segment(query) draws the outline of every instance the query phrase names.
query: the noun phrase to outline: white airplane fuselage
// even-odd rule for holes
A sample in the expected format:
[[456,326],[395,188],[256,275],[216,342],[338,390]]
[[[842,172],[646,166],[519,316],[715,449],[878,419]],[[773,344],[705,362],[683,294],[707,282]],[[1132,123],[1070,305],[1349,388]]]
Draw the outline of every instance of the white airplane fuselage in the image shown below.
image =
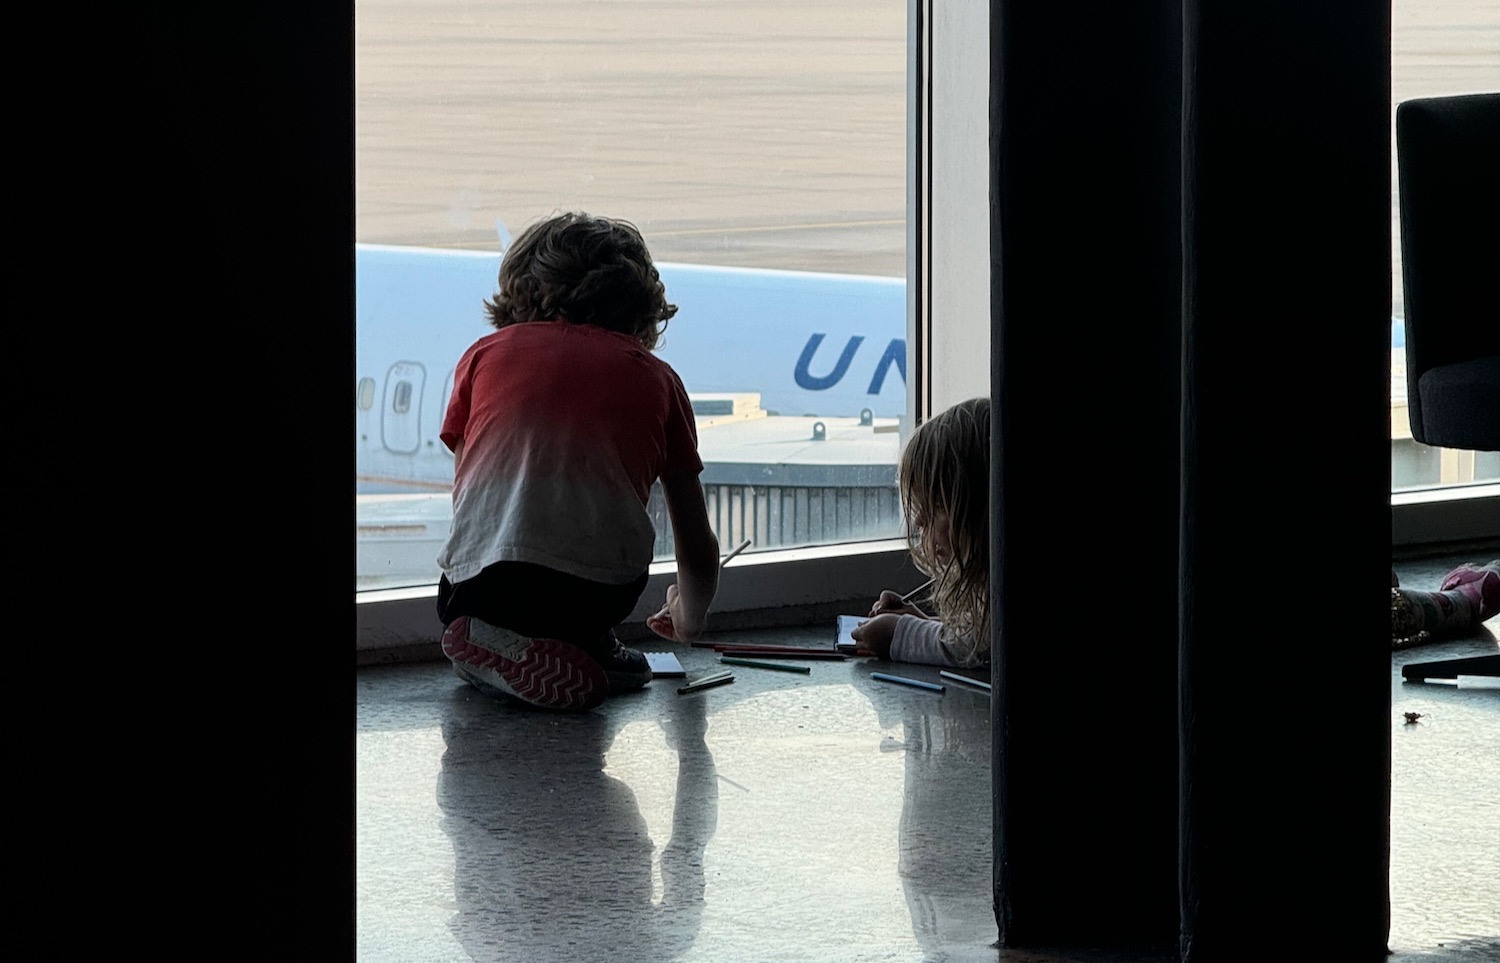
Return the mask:
[[[906,283],[896,278],[658,263],[668,300],[680,308],[668,325],[657,354],[677,371],[690,393],[759,393],[761,407],[772,415],[858,416],[865,411],[878,418],[903,416],[906,405]],[[500,253],[356,244],[356,492],[362,494],[437,492],[451,489],[454,460],[438,434],[451,390],[455,362],[473,342],[493,332],[482,305],[496,290]]]

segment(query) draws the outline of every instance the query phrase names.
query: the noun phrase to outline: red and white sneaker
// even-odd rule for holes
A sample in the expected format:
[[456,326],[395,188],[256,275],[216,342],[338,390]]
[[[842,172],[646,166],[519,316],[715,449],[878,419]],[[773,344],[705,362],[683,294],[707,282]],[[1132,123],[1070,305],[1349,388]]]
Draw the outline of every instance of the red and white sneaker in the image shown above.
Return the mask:
[[507,696],[540,708],[580,711],[598,706],[609,693],[610,683],[603,667],[580,648],[556,639],[530,638],[471,617],[461,616],[449,623],[442,636],[442,650],[453,664],[457,675],[488,694]]

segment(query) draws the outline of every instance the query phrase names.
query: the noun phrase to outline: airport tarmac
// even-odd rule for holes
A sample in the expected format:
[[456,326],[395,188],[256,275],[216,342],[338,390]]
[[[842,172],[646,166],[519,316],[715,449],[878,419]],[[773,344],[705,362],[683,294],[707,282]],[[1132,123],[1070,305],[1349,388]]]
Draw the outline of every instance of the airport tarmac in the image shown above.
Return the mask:
[[[513,0],[502,5],[474,0],[356,0],[356,241],[498,250],[497,220],[512,232],[557,208],[584,208],[636,221],[658,260],[894,276],[906,274],[906,0],[762,0],[752,6],[724,0]],[[1393,0],[1391,100],[1500,89],[1500,4],[1447,0]],[[1394,314],[1401,314],[1400,269],[1395,257]],[[1391,214],[1393,248],[1399,236],[1394,185]]]

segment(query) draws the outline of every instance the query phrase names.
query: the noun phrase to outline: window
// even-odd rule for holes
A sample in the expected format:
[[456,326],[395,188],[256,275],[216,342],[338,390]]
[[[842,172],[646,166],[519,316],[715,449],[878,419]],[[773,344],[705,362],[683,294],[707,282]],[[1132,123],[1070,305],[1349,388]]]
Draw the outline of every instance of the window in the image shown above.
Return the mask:
[[[905,553],[881,501],[904,429],[921,413],[988,390],[989,277],[971,268],[988,260],[988,7],[904,0],[758,5],[751,11],[726,0],[594,3],[578,0],[538,11],[466,0],[437,10],[389,0],[357,0],[356,13],[357,378],[375,376],[406,357],[382,318],[421,329],[416,345],[439,360],[412,405],[430,415],[447,404],[453,360],[487,329],[478,302],[491,293],[502,247],[524,224],[555,209],[578,207],[629,217],[642,228],[682,313],[669,325],[662,355],[681,367],[705,419],[705,454],[718,465],[704,480],[726,541],[783,547],[741,557],[757,578],[726,581],[716,611],[758,610],[783,605],[790,584],[819,598],[863,597],[899,572]],[[398,460],[382,442],[376,411],[356,413],[360,496],[384,493],[382,513],[361,516],[362,530],[403,536],[361,545],[361,601],[414,606],[371,632],[383,642],[431,630],[431,565],[445,532],[452,457],[428,434]],[[1500,467],[1494,454],[1424,450],[1403,437],[1399,393],[1401,280],[1393,193],[1394,280],[1392,438],[1393,544],[1475,538],[1474,520],[1500,502]],[[744,478],[753,464],[713,445],[770,410],[804,426],[796,445],[827,444],[847,431],[869,446],[888,445],[864,487],[856,526],[813,534],[811,487]],[[1495,11],[1401,0],[1393,10],[1392,105],[1409,97],[1500,87],[1491,51],[1500,28]],[[717,373],[694,382],[690,360],[702,341],[689,320],[709,288],[734,291],[736,326],[719,332],[720,353],[752,373],[768,365],[784,388],[809,393],[852,389],[862,404],[803,405]],[[629,13],[631,34],[610,18]]]
[[[904,431],[913,421],[909,356],[908,0],[843,0],[815,5],[779,0],[750,9],[724,0],[655,3],[574,1],[542,9],[462,1],[441,8],[384,0],[358,0],[355,10],[357,513],[361,535],[357,591],[422,595],[436,579],[435,557],[446,535],[452,458],[436,435],[461,351],[488,332],[480,301],[492,294],[502,249],[523,226],[556,210],[581,209],[628,218],[642,229],[678,310],[658,353],[680,372],[695,402],[710,510],[726,548],[750,537],[755,548],[854,555],[900,553],[894,469]],[[658,559],[672,555],[665,513],[654,499]],[[384,400],[373,413],[358,408],[371,389]]]
[[1394,128],[1396,105],[1409,99],[1500,91],[1500,7],[1447,2],[1434,4],[1407,0],[1392,2],[1391,84],[1392,151],[1391,155],[1393,292],[1391,430],[1392,430],[1392,493],[1409,494],[1439,487],[1469,486],[1478,483],[1500,483],[1500,453],[1453,451],[1428,447],[1411,439],[1406,400],[1402,279],[1400,241],[1398,174]]

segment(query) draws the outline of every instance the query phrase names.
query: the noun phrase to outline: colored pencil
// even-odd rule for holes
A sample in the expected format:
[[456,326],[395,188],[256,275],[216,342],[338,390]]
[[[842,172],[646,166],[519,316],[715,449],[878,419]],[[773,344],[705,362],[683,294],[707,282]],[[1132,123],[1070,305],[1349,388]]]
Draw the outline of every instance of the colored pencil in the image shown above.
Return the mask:
[[810,674],[811,669],[807,666],[786,665],[743,658],[737,658],[729,656],[721,656],[720,663],[743,666],[747,666],[795,673]]
[[727,563],[751,545],[751,540],[747,539],[724,557],[720,564],[721,571]]
[[828,656],[830,649],[794,646],[784,646],[767,643],[731,643],[700,640],[689,644],[694,648],[710,648],[721,654],[726,653],[736,655],[748,653],[764,653],[793,655]]
[[993,690],[990,682],[985,681],[945,670],[940,670],[940,676],[981,688],[987,691]]
[[699,677],[678,688],[678,694],[684,694],[703,689],[734,682],[734,675],[729,669]]
[[711,643],[711,647],[721,654],[741,655],[747,653],[759,653],[784,654],[788,656],[803,655],[826,656],[830,654],[830,649],[793,646],[783,646],[770,644],[730,643]]
[[874,679],[932,691],[941,692],[945,691],[945,687],[942,685],[904,677],[894,676],[876,672],[872,672],[870,676]]
[[906,603],[921,592],[931,587],[935,582],[935,577],[901,597],[901,602]]
[[[749,547],[752,543],[750,539],[747,539],[725,556],[720,563],[720,573],[728,562]],[[657,618],[665,617],[669,614],[669,610],[665,606],[654,616]]]

